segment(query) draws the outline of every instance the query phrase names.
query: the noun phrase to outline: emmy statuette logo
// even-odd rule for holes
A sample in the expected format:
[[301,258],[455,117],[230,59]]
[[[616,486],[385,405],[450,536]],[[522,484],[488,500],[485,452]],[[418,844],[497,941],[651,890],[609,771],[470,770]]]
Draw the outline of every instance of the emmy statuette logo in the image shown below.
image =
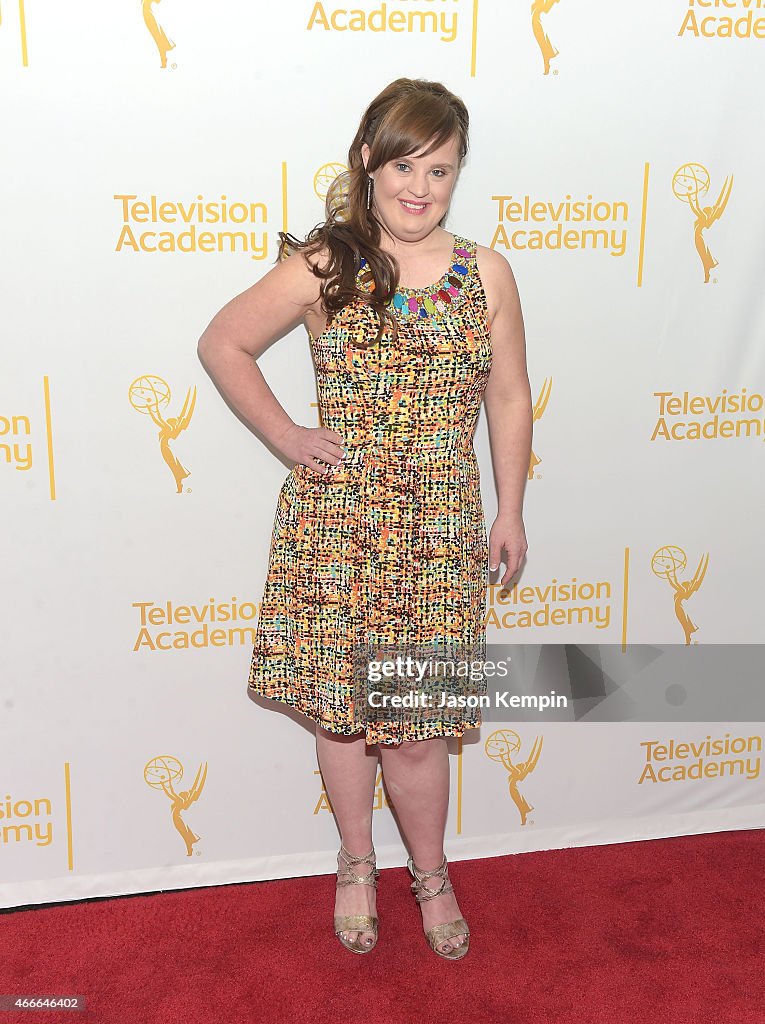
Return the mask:
[[207,761],[200,765],[193,783],[190,789],[176,791],[175,785],[182,780],[184,772],[182,763],[175,757],[168,755],[160,755],[149,761],[144,768],[144,779],[151,788],[163,792],[170,802],[170,812],[173,825],[183,840],[189,857],[193,855],[193,846],[201,839],[184,821],[182,815],[191,805],[199,799],[204,787],[207,771]]
[[149,416],[158,428],[158,438],[161,455],[171,472],[175,481],[177,493],[181,493],[183,480],[190,475],[190,470],[186,469],[170,448],[170,442],[176,440],[189,425],[195,407],[196,397],[196,386],[188,389],[180,414],[176,417],[165,417],[160,410],[171,402],[170,386],[161,378],[154,375],[145,375],[135,379],[129,389],[129,399],[133,408],[140,413]]
[[733,175],[726,177],[716,200],[712,205],[701,206],[700,198],[706,194],[710,187],[710,174],[703,165],[695,163],[687,163],[676,170],[672,182],[672,189],[676,198],[688,205],[694,218],[694,243],[702,264],[704,275],[704,283],[709,283],[711,270],[718,265],[718,260],[711,254],[703,233],[720,219],[726,207],[730,196],[733,180]]
[[[551,392],[552,382],[552,378],[545,378],[540,392],[533,406],[533,422],[536,423],[542,416],[547,406]],[[528,472],[528,479],[533,480],[535,473],[535,468],[542,460],[536,455],[532,448]]]
[[687,600],[698,591],[704,579],[707,570],[709,559],[708,552],[702,555],[691,580],[680,580],[677,575],[687,567],[687,556],[683,549],[677,546],[663,546],[652,555],[651,568],[656,576],[667,581],[674,594],[674,608],[675,614],[683,630],[686,646],[691,644],[691,636],[699,628],[691,619],[684,607]]
[[559,53],[552,43],[546,31],[542,21],[542,15],[548,14],[553,6],[559,0],[533,0],[531,7],[531,19],[532,31],[541,53],[544,69],[544,75],[548,75],[550,70],[550,63]]
[[496,730],[486,739],[485,752],[490,759],[502,765],[508,773],[508,786],[510,795],[519,813],[522,827],[527,824],[528,815],[534,808],[519,790],[518,785],[536,768],[541,752],[543,740],[538,736],[534,741],[529,756],[523,761],[513,762],[521,750],[521,738],[514,730]]
[[316,172],[314,176],[313,186],[316,195],[322,202],[326,201],[329,189],[333,181],[341,174],[345,173],[349,170],[345,164],[337,162],[331,162],[321,166]]
[[167,68],[167,55],[169,51],[175,48],[175,42],[169,38],[164,28],[160,23],[153,8],[162,0],[142,0],[142,10],[144,22],[155,44],[159,54],[161,68]]

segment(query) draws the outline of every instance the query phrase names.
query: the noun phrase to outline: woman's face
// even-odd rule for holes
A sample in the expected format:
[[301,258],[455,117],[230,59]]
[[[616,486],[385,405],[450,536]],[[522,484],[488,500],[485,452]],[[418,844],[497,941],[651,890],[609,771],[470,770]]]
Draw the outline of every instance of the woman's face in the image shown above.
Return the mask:
[[[416,242],[426,237],[439,223],[447,211],[459,169],[459,142],[454,139],[432,151],[427,156],[411,155],[397,158],[377,168],[370,176],[374,179],[373,194],[373,206],[378,218],[391,235],[402,241]],[[365,142],[362,146],[361,154],[365,167],[369,157],[370,148]]]

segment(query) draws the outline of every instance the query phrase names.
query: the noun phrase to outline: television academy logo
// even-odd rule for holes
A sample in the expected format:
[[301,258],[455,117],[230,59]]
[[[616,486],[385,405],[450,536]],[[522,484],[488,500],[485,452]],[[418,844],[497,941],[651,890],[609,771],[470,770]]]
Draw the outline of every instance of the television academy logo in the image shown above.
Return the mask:
[[31,421],[29,415],[16,413],[6,415],[0,412],[0,460],[13,467],[18,471],[25,472],[33,467],[33,449]]
[[703,165],[696,163],[686,163],[675,171],[672,181],[672,192],[678,200],[688,205],[694,219],[693,223],[694,243],[702,264],[704,275],[704,283],[709,283],[711,270],[718,265],[718,261],[711,253],[705,239],[704,232],[719,220],[726,208],[732,188],[733,174],[725,178],[717,198],[713,204],[702,206],[701,199],[710,189],[710,173]]
[[484,620],[485,627],[499,631],[553,627],[592,626],[598,630],[609,629],[615,602],[614,596],[615,586],[609,579],[572,576],[568,581],[562,581],[554,576],[548,580],[527,583],[489,584],[487,591],[487,608]]
[[652,396],[658,400],[659,409],[649,441],[686,442],[748,438],[765,440],[765,394],[742,386],[737,392],[724,388],[716,394],[703,394],[691,392],[655,391]]
[[221,601],[212,596],[204,603],[150,599],[133,601],[131,606],[137,610],[139,626],[130,650],[162,654],[183,650],[198,650],[228,646],[251,647],[255,639],[255,623],[258,616],[258,606],[254,601],[240,600],[235,594],[229,600]]
[[329,189],[333,181],[341,174],[345,173],[349,170],[345,164],[337,162],[331,162],[321,166],[316,172],[314,176],[313,186],[316,195],[322,202],[326,201]]
[[550,69],[550,61],[559,55],[559,51],[553,45],[544,27],[547,20],[543,23],[542,16],[548,14],[558,0],[533,0],[531,7],[531,24],[534,37],[539,47],[543,62],[543,74],[548,76]]
[[[18,33],[18,42],[21,64],[24,68],[29,67],[25,0],[18,0],[18,5],[3,4],[0,8],[0,31],[8,31],[8,25],[9,21],[13,22],[13,34]],[[174,49],[176,44],[168,35],[153,9],[162,0],[141,0],[143,20],[153,40],[159,55],[161,69],[167,67],[167,55],[170,50]],[[9,9],[14,12],[9,17]],[[175,63],[170,66],[175,68]]]
[[145,375],[135,379],[129,389],[129,400],[132,407],[141,414],[149,416],[158,429],[158,439],[161,456],[170,470],[175,481],[177,494],[183,492],[183,480],[189,476],[190,472],[181,462],[170,447],[171,441],[175,441],[189,426],[196,402],[196,386],[189,388],[179,415],[171,417],[164,416],[160,407],[168,406],[171,400],[170,388],[162,378],[154,375]]
[[527,193],[518,196],[508,193],[493,193],[490,198],[497,204],[496,211],[497,222],[489,247],[514,251],[543,253],[548,252],[574,253],[590,251],[617,257],[625,256],[628,247],[630,210],[628,201],[588,193],[582,198],[576,198],[570,193],[550,199]]
[[[765,35],[765,19],[762,15],[763,0],[684,0],[687,8],[677,35],[682,38],[688,36],[697,39],[762,39]],[[717,13],[721,7],[725,13]],[[760,15],[755,17],[756,11]]]
[[[163,26],[159,21],[154,8],[162,0],[142,0],[142,12],[144,22],[155,44],[159,54],[161,69],[167,68],[167,55],[169,51],[175,48],[175,42],[169,38]],[[170,66],[175,69],[176,64]]]
[[646,782],[657,784],[668,783],[706,782],[713,779],[722,778],[760,782],[763,741],[762,735],[737,735],[727,732],[722,736],[713,737],[711,733],[702,739],[681,740],[677,738],[645,740],[638,743],[643,749],[644,762],[637,784],[642,785]]
[[536,768],[541,753],[543,738],[537,735],[533,743],[528,757],[522,761],[515,761],[516,756],[520,754],[522,742],[518,733],[512,730],[496,730],[486,739],[485,750],[487,757],[504,767],[507,772],[507,780],[510,796],[519,813],[522,826],[534,823],[528,821],[528,815],[534,808],[520,791],[518,787]]
[[709,554],[705,553],[700,557],[696,570],[690,580],[679,579],[679,575],[687,566],[688,559],[684,550],[677,546],[668,545],[660,548],[653,555],[651,561],[651,569],[658,578],[666,580],[674,595],[674,612],[682,628],[686,645],[690,645],[692,634],[700,629],[692,620],[685,608],[685,604],[700,588],[705,577],[709,561]]
[[[307,31],[321,31],[339,33],[353,33],[391,34],[395,37],[401,33],[431,36],[444,43],[454,42],[458,38],[460,24],[459,9],[460,0],[455,0],[447,6],[442,2],[438,7],[428,0],[356,0],[354,7],[335,6],[331,1],[326,3],[319,0],[312,3],[306,26]],[[473,18],[477,16],[474,9]]]
[[[22,843],[40,848],[52,846],[56,837],[54,833],[54,813],[52,809],[53,799],[49,797],[30,795],[26,797],[13,797],[11,793],[5,792],[4,798],[0,804],[0,849],[18,848]],[[68,763],[64,766],[68,780],[70,767]],[[69,820],[68,814],[60,816],[65,820]]]
[[163,792],[170,802],[170,815],[172,823],[184,842],[187,856],[193,856],[193,846],[201,839],[183,819],[182,814],[195,802],[199,799],[205,784],[207,772],[207,761],[200,765],[191,787],[187,790],[176,790],[176,784],[182,780],[184,772],[183,764],[175,757],[170,755],[159,755],[148,762],[144,768],[144,780],[152,789]]
[[[168,199],[154,193],[139,197],[137,193],[114,193],[113,198],[119,205],[121,224],[114,251],[137,254],[192,254],[249,253],[252,260],[268,259],[268,208],[266,202],[234,199],[224,193],[212,201],[200,193],[193,199]],[[286,182],[286,164],[283,164],[283,190]]]
[[[552,378],[545,377],[541,390],[534,404],[532,413],[533,417],[533,423],[539,422],[547,406],[551,392],[552,382]],[[532,449],[530,459],[528,474],[528,480],[534,479],[535,475],[535,468],[542,460],[536,455]]]
[[48,375],[42,375],[42,408],[33,402],[31,409],[15,410],[5,407],[0,410],[0,462],[20,475],[17,479],[24,480],[24,484],[31,492],[37,486],[24,478],[31,472],[36,477],[38,468],[42,473],[47,468],[47,489],[50,500],[56,500],[57,495],[56,474],[56,451],[55,447],[56,425],[51,394],[51,381]]

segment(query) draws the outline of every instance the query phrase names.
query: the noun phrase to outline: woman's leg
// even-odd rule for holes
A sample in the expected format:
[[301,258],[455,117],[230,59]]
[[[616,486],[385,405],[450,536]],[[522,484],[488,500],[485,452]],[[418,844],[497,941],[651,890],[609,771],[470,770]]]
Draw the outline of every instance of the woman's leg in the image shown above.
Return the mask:
[[[316,743],[317,755],[324,784],[339,830],[342,844],[351,856],[362,856],[372,850],[372,814],[374,790],[378,764],[377,746],[367,746],[363,733],[357,736],[344,736],[332,733],[316,725]],[[346,885],[336,889],[335,915],[376,914],[376,890],[370,885]],[[372,932],[343,931],[343,936],[353,943],[359,936],[361,942],[370,944],[375,940]],[[373,869],[369,861],[354,865],[350,870],[357,875],[366,875]]]
[[[440,868],[444,854],[443,845],[448,807],[449,785],[449,763],[446,739],[438,737],[425,740],[406,741],[396,746],[379,745],[386,789],[393,803],[416,867],[423,872]],[[420,903],[425,932],[436,925],[459,919],[461,915],[454,893],[448,893]],[[440,949],[445,952],[464,944],[467,936],[459,935],[440,944]],[[442,882],[439,876],[425,879],[424,885],[436,890]]]

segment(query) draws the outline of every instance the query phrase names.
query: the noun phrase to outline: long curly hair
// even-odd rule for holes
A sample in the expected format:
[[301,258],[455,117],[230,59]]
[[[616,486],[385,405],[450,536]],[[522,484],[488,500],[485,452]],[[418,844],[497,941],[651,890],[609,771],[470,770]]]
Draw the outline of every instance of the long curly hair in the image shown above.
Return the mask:
[[[388,308],[399,283],[399,267],[394,257],[380,248],[382,229],[373,208],[367,210],[367,174],[390,161],[423,150],[422,156],[455,138],[458,143],[460,166],[468,151],[469,114],[464,103],[440,83],[417,79],[399,78],[388,85],[366,108],[348,153],[348,170],[335,178],[328,191],[325,210],[326,220],[314,227],[303,241],[286,232],[279,232],[278,261],[300,250],[307,256],[326,250],[329,259],[321,266],[313,262],[312,271],[321,282],[320,291],[322,307],[329,320],[345,306],[357,299],[369,304],[378,315],[378,335],[368,343],[380,342],[388,321],[396,337],[396,321]],[[360,289],[356,282],[362,256],[367,260],[368,291]],[[365,142],[370,148],[367,168],[363,163],[361,148]]]

